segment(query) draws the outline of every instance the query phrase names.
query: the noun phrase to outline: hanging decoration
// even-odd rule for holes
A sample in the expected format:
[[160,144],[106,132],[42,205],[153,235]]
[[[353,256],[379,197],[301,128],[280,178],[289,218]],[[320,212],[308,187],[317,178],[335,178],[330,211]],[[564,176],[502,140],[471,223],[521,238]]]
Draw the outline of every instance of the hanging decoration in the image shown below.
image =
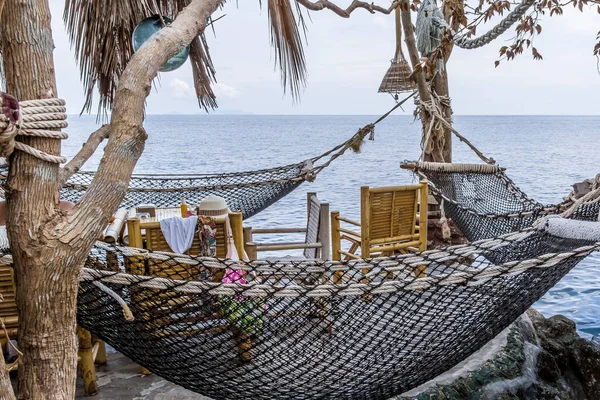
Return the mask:
[[[163,16],[156,15],[145,19],[137,25],[133,32],[132,38],[134,51],[137,51],[142,45],[146,41],[154,34],[172,22],[170,18]],[[177,54],[168,60],[160,69],[161,72],[167,72],[175,70],[183,65],[187,59],[191,48],[187,46]]]
[[401,43],[402,41],[402,30],[400,16],[400,9],[398,6],[395,10],[396,44],[396,50],[394,58],[391,61],[391,65],[387,71],[382,81],[378,91],[380,93],[390,93],[397,102],[399,93],[415,91],[416,85],[411,76],[412,71],[404,56]]

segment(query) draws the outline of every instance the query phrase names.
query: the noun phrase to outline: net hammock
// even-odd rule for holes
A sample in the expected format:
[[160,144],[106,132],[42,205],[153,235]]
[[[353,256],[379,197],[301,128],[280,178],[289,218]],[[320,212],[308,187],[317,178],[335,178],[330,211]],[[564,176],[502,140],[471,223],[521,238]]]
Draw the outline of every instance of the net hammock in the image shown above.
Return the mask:
[[[185,175],[179,174],[133,174],[129,183],[129,188],[120,206],[129,208],[142,204],[153,204],[158,207],[172,207],[180,205],[183,195],[189,204],[198,204],[204,198],[210,195],[217,195],[225,198],[230,210],[242,212],[244,219],[251,217],[274,203],[291,192],[306,181],[313,181],[319,173],[349,149],[359,152],[364,139],[374,140],[374,127],[417,93],[413,92],[372,123],[365,125],[347,140],[320,155],[298,163],[266,169],[241,172]],[[92,183],[95,173],[90,171],[78,171],[71,176],[61,190],[61,199],[76,203],[80,200]],[[0,161],[0,197],[4,197],[2,186],[8,174],[8,163],[3,157]],[[61,128],[65,126],[65,116],[60,115]],[[60,157],[59,163],[65,163],[64,159]],[[67,138],[64,134],[60,138]]]
[[[82,272],[78,298],[78,323],[131,359],[155,373],[181,386],[213,398],[244,399],[268,398],[285,399],[341,398],[382,399],[398,395],[427,381],[447,370],[480,348],[515,320],[587,255],[600,248],[600,223],[547,217],[534,227],[495,238],[439,250],[381,258],[341,262],[321,261],[256,261],[251,263],[148,251],[99,243],[93,249]],[[225,283],[223,278],[233,271],[243,272],[249,283]],[[133,269],[146,272],[144,276],[127,273]]]
[[[433,191],[442,198],[445,213],[453,220],[469,240],[473,241],[497,236],[531,227],[540,216],[559,213],[574,205],[574,200],[570,198],[558,204],[550,205],[539,203],[520,190],[506,174],[504,168],[493,164],[470,164],[422,162],[403,162],[402,168],[409,169],[419,176],[428,180]],[[600,197],[577,205],[570,214],[570,218],[581,220],[598,221],[600,209]]]

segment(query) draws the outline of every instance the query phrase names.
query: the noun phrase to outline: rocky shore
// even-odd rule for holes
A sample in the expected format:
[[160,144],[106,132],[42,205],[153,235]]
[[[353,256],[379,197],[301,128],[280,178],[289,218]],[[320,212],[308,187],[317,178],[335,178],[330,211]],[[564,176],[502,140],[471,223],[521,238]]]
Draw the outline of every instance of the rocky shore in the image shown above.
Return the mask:
[[448,372],[425,384],[403,395],[399,399],[422,400],[555,400],[600,400],[600,341],[586,339],[579,336],[574,322],[561,315],[546,318],[534,309],[530,310],[478,352]]

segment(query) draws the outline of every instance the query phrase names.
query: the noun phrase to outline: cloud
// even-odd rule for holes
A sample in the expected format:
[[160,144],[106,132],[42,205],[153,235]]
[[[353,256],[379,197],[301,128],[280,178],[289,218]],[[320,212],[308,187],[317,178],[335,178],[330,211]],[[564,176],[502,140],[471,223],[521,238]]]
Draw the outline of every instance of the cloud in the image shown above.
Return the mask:
[[173,97],[178,98],[195,97],[195,91],[189,84],[182,80],[178,79],[174,79],[168,84],[171,89],[171,93]]
[[239,96],[240,94],[239,90],[231,86],[221,83],[217,83],[211,86],[217,98],[235,98]]

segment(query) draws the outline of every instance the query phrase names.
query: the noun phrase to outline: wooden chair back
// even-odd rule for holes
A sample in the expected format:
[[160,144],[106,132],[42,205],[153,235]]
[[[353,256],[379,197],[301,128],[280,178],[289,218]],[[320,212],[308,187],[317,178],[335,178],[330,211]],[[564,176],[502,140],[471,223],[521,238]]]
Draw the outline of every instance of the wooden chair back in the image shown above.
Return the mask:
[[[318,259],[327,260],[331,258],[330,245],[330,231],[329,204],[320,201],[314,191],[307,193],[307,222],[305,227],[287,227],[261,228],[255,229],[251,227],[247,227],[243,228],[244,243],[250,260],[256,260],[258,252],[274,251],[303,250],[303,257],[307,259]],[[254,234],[262,235],[295,234],[296,233],[305,233],[304,241],[290,242],[254,242]]]
[[329,207],[328,203],[321,203],[315,193],[309,193],[307,205],[307,225],[305,239],[305,244],[312,244],[321,243],[321,247],[305,247],[303,254],[306,259],[327,259],[330,257],[329,252]]
[[[188,266],[169,260],[165,261],[150,259],[143,262],[133,257],[130,261],[130,272],[179,280],[198,280],[200,272],[197,266]],[[160,227],[160,222],[149,222],[143,224],[146,246],[147,250],[173,253],[164,236]],[[220,217],[215,219],[217,233],[216,240],[216,258],[226,258],[228,250],[228,243],[226,233],[226,217]],[[238,212],[232,212],[228,214],[235,245],[238,254],[242,259],[243,252],[242,227],[242,214]],[[142,226],[138,218],[130,218],[127,223],[128,227],[130,247],[144,248]],[[199,238],[195,234],[191,248],[185,253],[195,256],[199,254],[200,245]],[[218,276],[223,274],[220,270]]]
[[[413,185],[372,188],[365,186],[361,187],[361,256],[365,258],[372,257],[373,253],[384,254],[390,254],[396,251],[425,250],[427,245],[427,216],[428,188],[425,182]],[[423,211],[418,221],[417,215],[419,210]]]

